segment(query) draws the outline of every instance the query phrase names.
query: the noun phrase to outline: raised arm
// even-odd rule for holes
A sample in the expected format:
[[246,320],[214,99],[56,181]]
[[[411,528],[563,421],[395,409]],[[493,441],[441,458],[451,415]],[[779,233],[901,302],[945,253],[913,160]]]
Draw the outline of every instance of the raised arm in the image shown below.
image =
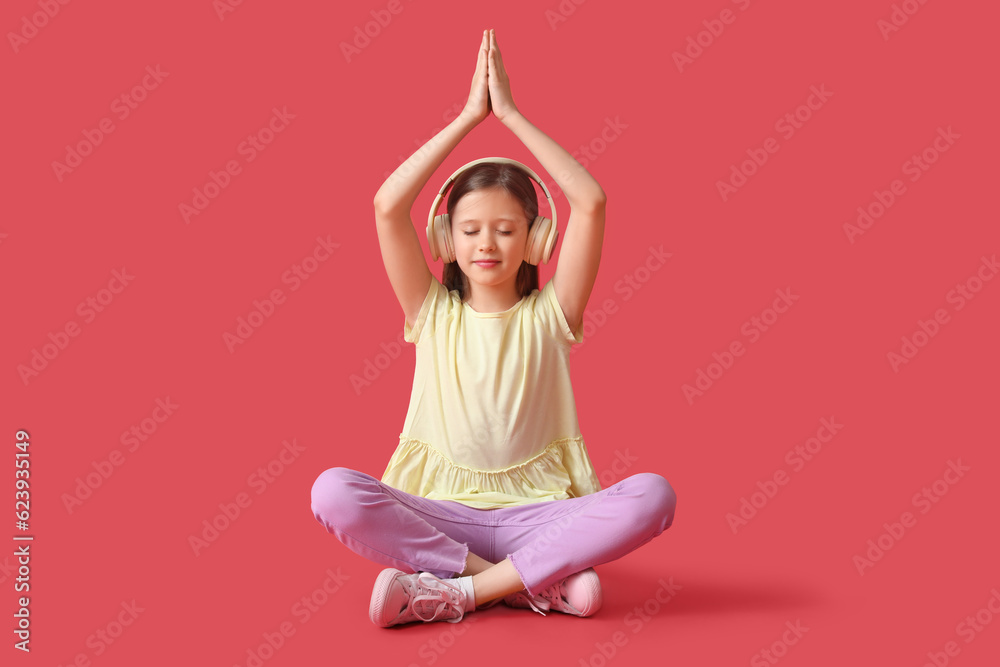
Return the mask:
[[604,234],[606,195],[598,183],[576,159],[556,142],[527,120],[514,104],[510,90],[510,83],[498,48],[494,31],[490,29],[489,72],[489,88],[493,114],[521,140],[565,194],[571,208],[556,270],[552,279],[556,296],[571,329],[576,332],[582,323],[584,312],[595,282],[599,266]]
[[426,263],[410,212],[419,193],[439,166],[466,134],[487,116],[490,110],[487,82],[488,35],[484,30],[469,99],[459,116],[398,167],[380,187],[373,200],[378,236],[383,260],[390,283],[403,310],[407,322],[412,326],[430,286],[432,275]]

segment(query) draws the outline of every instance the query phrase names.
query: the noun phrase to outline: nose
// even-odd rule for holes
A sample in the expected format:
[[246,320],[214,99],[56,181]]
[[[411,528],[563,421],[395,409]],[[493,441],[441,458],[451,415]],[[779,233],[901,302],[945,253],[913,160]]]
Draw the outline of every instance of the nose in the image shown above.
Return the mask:
[[480,249],[485,250],[492,249],[495,245],[495,240],[492,233],[488,232],[480,233],[480,243],[479,245]]

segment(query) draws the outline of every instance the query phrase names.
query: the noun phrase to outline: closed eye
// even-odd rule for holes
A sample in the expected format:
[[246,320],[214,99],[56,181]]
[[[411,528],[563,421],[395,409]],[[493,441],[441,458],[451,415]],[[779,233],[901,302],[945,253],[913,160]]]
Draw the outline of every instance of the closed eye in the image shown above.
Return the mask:
[[[499,234],[507,236],[508,236],[514,233],[511,231],[498,231]],[[463,232],[466,236],[473,235],[479,232],[478,231],[478,230],[474,232]]]

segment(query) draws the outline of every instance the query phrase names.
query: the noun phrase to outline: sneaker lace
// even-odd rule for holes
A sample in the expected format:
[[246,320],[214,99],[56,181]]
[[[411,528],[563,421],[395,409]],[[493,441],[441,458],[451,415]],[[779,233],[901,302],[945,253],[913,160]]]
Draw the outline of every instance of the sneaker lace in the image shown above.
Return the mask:
[[[459,622],[464,615],[464,592],[459,588],[442,580],[428,572],[420,572],[416,578],[401,578],[400,584],[406,588],[409,598],[407,610],[422,621],[428,622],[437,620],[441,618],[450,622]],[[455,617],[448,618],[448,613]]]
[[565,593],[564,580],[560,580],[546,589],[533,596],[524,590],[519,593],[533,610],[545,616],[545,612],[553,608],[559,609],[569,607],[565,600]]
[[577,610],[568,603],[566,597],[565,578],[553,584],[533,597],[524,592],[531,608],[545,615],[536,605],[537,604],[547,610],[554,608],[561,611],[568,610],[578,614],[580,610]]
[[527,602],[531,609],[545,616],[546,616],[545,612],[541,609],[549,610],[551,606],[551,603],[541,597],[533,597],[525,592],[521,594]]

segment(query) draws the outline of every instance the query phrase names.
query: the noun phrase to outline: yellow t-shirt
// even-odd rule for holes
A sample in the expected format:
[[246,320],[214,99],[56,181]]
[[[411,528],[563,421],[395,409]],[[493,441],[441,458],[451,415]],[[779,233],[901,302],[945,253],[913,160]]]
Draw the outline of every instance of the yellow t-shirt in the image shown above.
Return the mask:
[[602,490],[580,433],[568,362],[572,345],[582,342],[582,332],[574,335],[557,300],[552,280],[502,313],[479,313],[460,300],[457,290],[448,291],[434,275],[413,328],[404,321],[404,340],[416,344],[416,362],[409,406],[398,445],[381,479],[386,484],[417,496],[455,501],[477,508],[496,508],[586,495]]

